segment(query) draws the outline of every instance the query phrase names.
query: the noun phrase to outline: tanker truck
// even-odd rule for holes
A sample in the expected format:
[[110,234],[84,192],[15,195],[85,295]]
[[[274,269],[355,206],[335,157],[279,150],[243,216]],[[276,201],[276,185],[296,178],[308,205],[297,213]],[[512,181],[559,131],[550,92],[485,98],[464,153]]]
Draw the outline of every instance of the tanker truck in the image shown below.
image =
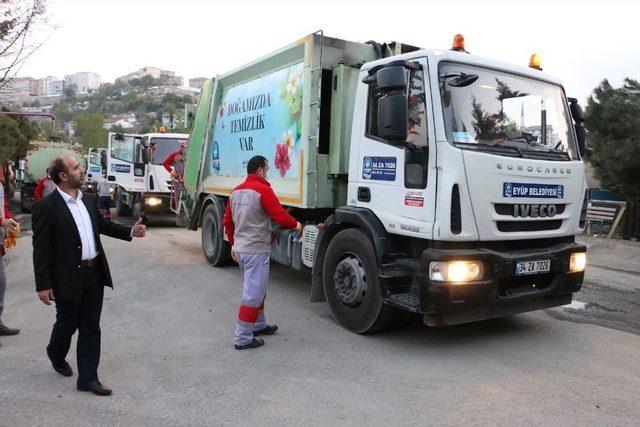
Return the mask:
[[20,187],[20,208],[22,212],[30,212],[34,201],[34,192],[38,181],[47,175],[47,170],[52,160],[59,156],[72,156],[84,169],[86,164],[83,152],[83,147],[79,144],[72,144],[63,142],[43,141],[32,141],[26,155],[24,162],[20,162],[20,173],[22,180]]
[[574,240],[585,226],[586,188],[583,161],[585,138],[583,111],[574,99],[567,98],[560,80],[542,71],[536,55],[528,66],[513,65],[467,53],[459,45],[452,49],[424,49],[400,43],[352,42],[315,33],[246,65],[208,81],[203,88],[187,150],[187,159],[178,222],[193,230],[200,226],[204,258],[215,267],[230,264],[230,248],[221,221],[230,192],[245,179],[247,161],[256,154],[268,158],[270,170],[269,180],[281,203],[305,226],[300,237],[294,230],[274,229],[271,260],[310,274],[311,301],[326,301],[338,323],[357,334],[383,329],[400,310],[418,314],[428,326],[453,325],[569,304],[583,282],[587,248]]

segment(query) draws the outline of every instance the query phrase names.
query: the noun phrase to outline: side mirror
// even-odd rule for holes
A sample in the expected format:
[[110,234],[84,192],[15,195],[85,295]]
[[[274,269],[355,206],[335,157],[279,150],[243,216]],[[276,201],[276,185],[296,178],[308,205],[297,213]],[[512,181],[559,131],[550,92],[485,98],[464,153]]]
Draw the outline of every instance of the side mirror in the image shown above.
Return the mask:
[[378,101],[378,124],[380,137],[397,145],[402,145],[406,140],[408,136],[407,126],[408,120],[408,96],[402,91],[396,90],[381,97]]
[[577,98],[568,98],[570,109],[571,114],[574,122],[574,126],[577,139],[578,149],[581,157],[584,157],[586,150],[586,130],[584,125],[585,117],[584,112],[582,108],[578,103]]
[[377,86],[381,91],[404,90],[407,86],[407,70],[402,66],[389,66],[378,70],[376,74]]
[[107,155],[106,151],[101,151],[100,156],[100,160],[101,168],[104,170],[106,170],[107,166]]
[[145,147],[145,148],[142,149],[142,160],[144,164],[149,164],[150,162],[150,153],[149,149]]
[[585,126],[581,123],[577,123],[573,126],[575,126],[576,138],[577,136],[578,149],[581,157],[585,157],[584,156],[586,152],[586,131]]
[[145,164],[143,163],[134,163],[134,176],[137,177],[143,177],[145,174]]

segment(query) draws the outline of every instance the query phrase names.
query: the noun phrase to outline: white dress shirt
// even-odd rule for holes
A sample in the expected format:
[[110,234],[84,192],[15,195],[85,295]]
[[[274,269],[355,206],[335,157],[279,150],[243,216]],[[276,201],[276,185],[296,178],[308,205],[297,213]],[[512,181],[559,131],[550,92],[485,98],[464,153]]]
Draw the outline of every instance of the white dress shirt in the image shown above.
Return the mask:
[[90,260],[98,256],[92,223],[90,216],[82,200],[83,194],[80,190],[77,190],[77,198],[75,199],[71,196],[57,188],[57,190],[63,198],[71,212],[79,233],[81,239],[82,249],[82,260]]

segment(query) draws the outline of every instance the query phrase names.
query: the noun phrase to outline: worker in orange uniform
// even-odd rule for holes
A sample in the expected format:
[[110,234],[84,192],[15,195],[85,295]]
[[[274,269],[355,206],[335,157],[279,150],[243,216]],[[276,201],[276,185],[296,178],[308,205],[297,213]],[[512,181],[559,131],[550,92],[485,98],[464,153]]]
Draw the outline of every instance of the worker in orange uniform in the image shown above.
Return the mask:
[[173,205],[176,210],[178,207],[178,202],[183,186],[183,179],[185,160],[185,155],[186,141],[181,141],[179,150],[170,154],[163,163],[163,167],[170,173],[172,178],[173,198]]

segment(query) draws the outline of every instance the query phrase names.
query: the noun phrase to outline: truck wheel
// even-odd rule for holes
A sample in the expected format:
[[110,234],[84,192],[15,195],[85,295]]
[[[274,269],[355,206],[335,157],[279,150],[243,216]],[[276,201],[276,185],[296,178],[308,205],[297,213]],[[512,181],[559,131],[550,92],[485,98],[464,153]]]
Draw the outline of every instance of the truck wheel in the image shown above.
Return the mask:
[[394,316],[394,309],[383,303],[380,286],[377,274],[377,264],[373,247],[368,237],[358,229],[347,229],[338,233],[332,240],[327,249],[323,266],[323,282],[325,294],[331,310],[338,322],[347,329],[357,333],[363,334],[380,330],[387,326]]
[[142,207],[142,201],[139,197],[134,201],[133,206],[132,210],[131,208],[132,214],[132,218],[134,221],[138,221],[143,216]]
[[115,203],[116,211],[116,215],[120,217],[127,216],[131,215],[131,211],[129,207],[124,203],[124,199],[122,193],[122,191],[119,187],[116,192]]
[[224,240],[223,233],[222,217],[219,212],[215,203],[208,205],[203,213],[201,226],[202,238],[201,236],[204,255],[208,262],[214,266],[222,266],[232,264],[231,251],[231,246],[228,242]]

